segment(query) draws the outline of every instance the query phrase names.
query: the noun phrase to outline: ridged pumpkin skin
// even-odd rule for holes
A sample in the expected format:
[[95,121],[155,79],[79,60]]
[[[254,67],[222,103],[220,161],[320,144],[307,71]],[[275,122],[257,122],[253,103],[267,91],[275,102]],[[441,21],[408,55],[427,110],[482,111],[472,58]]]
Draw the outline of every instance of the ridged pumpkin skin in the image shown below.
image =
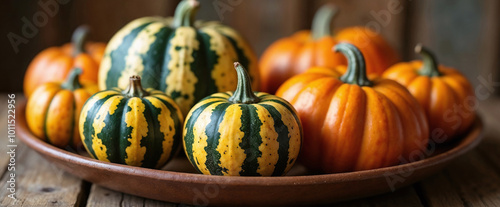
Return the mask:
[[[44,50],[35,57],[29,65],[24,78],[24,91],[25,97],[29,98],[35,89],[44,83],[51,82],[61,82],[65,80],[69,73],[74,68],[80,68],[84,71],[80,76],[80,81],[97,83],[98,70],[106,45],[105,43],[91,42],[85,43],[85,37],[87,33],[86,27],[80,27],[75,32],[73,36],[73,43],[67,43],[60,47],[51,47]],[[86,49],[76,49],[81,52],[75,52],[75,44],[82,48],[84,44]]]
[[217,22],[209,22],[197,21],[193,23],[192,19],[199,5],[191,5],[194,1],[180,1],[174,18],[146,17],[132,21],[120,30],[111,40],[106,50],[99,76],[99,86],[101,90],[116,87],[125,88],[128,83],[128,77],[132,75],[138,75],[142,77],[144,87],[157,89],[163,91],[178,103],[185,116],[190,108],[201,99],[213,93],[235,90],[236,86],[236,74],[232,66],[233,61],[239,61],[249,70],[256,88],[258,84],[257,58],[246,41],[234,30]]
[[129,88],[124,91],[118,88],[98,92],[88,100],[84,107],[79,121],[80,135],[87,152],[94,158],[103,161],[150,168],[161,168],[176,153],[181,140],[183,117],[179,108],[176,103],[162,92],[152,89],[143,90],[140,86],[140,78],[133,76]]
[[343,75],[337,71],[322,67],[315,67],[286,81],[277,91],[277,95],[290,102],[296,109],[303,125],[305,137],[301,157],[302,162],[311,169],[329,173],[365,170],[390,166],[406,161],[416,160],[425,151],[428,141],[428,126],[423,109],[405,88],[393,80],[381,79],[368,80],[365,73],[363,56],[355,46],[347,43],[342,43],[336,46],[337,50],[345,54],[349,61],[347,72]]
[[399,61],[399,57],[396,52],[386,41],[382,36],[367,28],[363,27],[351,27],[343,29],[332,35],[330,28],[330,23],[335,11],[332,7],[328,5],[321,8],[317,13],[314,20],[312,31],[300,31],[288,37],[279,40],[270,45],[264,52],[259,63],[261,87],[262,91],[274,94],[280,85],[288,79],[293,76],[304,72],[311,67],[318,66],[332,68],[337,66],[347,64],[346,60],[342,55],[332,52],[331,48],[341,42],[348,42],[355,45],[362,51],[365,56],[368,74],[375,74],[380,75],[389,67]]
[[[78,123],[80,112],[85,102],[90,96],[98,91],[97,85],[93,83],[85,83],[81,86],[70,88],[59,82],[48,82],[40,86],[33,92],[32,97],[28,100],[26,110],[26,118],[28,126],[32,133],[37,137],[55,146],[62,148],[70,146],[76,149],[81,146],[81,141],[78,129]],[[68,80],[71,84],[78,80],[78,75],[82,71],[78,69],[73,71]]]
[[[198,171],[204,174],[213,175],[244,176],[277,176],[285,174],[294,164],[298,156],[302,139],[302,130],[299,118],[291,105],[281,98],[263,92],[252,92],[249,86],[243,87],[239,85],[236,92],[217,93],[207,97],[195,105],[188,115],[184,126],[183,141],[185,152],[189,160]],[[242,97],[251,97],[251,102],[239,101]],[[248,89],[243,96],[239,96],[243,88]],[[237,73],[244,72],[244,69],[240,69]]]
[[[476,99],[471,85],[465,76],[455,69],[441,65],[438,66],[437,62],[432,54],[421,46],[417,46],[419,52],[426,51],[421,55],[424,55],[424,62],[429,62],[425,64],[421,61],[415,61],[404,63],[398,63],[387,70],[383,75],[384,78],[392,79],[398,82],[407,88],[423,107],[426,113],[429,123],[431,134],[439,135],[431,138],[436,142],[440,143],[444,141],[449,141],[464,133],[472,124],[475,118],[475,111],[471,106],[476,106]],[[424,74],[427,66],[430,71],[434,71],[437,75],[430,75]]]

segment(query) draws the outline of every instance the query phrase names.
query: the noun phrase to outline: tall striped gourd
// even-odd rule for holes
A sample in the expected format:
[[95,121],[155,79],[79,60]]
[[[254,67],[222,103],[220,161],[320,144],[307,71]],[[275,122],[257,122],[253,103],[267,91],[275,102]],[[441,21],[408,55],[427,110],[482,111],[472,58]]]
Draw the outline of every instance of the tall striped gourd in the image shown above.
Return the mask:
[[184,0],[179,3],[173,18],[149,17],[140,18],[131,22],[121,29],[109,42],[99,72],[99,86],[101,90],[117,87],[123,88],[127,86],[129,76],[134,75],[142,76],[144,88],[154,88],[163,91],[178,103],[185,116],[190,108],[201,99],[213,93],[235,90],[237,77],[232,65],[233,61],[239,61],[248,69],[252,79],[254,87],[258,87],[258,73],[256,56],[244,39],[234,30],[217,22],[193,21],[199,4],[196,0]]
[[162,92],[150,88],[145,90],[141,86],[140,76],[131,76],[128,88],[123,91],[118,88],[102,91],[95,94],[86,102],[82,110],[79,122],[80,135],[86,149],[91,156],[102,161],[152,168],[161,168],[176,152],[181,141],[183,117],[179,108],[174,101]]
[[260,92],[252,92],[248,75],[245,70],[239,63],[234,63],[238,74],[238,85],[235,92],[217,93],[205,98],[193,107],[186,118],[183,135],[183,142],[186,155],[195,168],[203,174],[237,176],[275,176],[285,174],[293,165],[299,153],[302,140],[302,127],[295,110],[287,101],[276,96]]

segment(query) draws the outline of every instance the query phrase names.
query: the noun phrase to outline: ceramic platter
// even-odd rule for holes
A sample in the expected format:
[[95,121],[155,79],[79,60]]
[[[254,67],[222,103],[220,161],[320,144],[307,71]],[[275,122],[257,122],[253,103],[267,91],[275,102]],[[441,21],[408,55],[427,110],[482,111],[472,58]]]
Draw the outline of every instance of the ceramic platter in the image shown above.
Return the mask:
[[[18,108],[17,120],[18,138],[31,148],[36,151],[52,163],[70,173],[83,179],[110,189],[147,198],[170,202],[201,205],[276,204],[308,204],[329,203],[385,193],[395,189],[410,185],[430,175],[439,171],[448,163],[478,145],[482,137],[483,124],[479,117],[467,134],[455,142],[448,145],[433,149],[434,153],[426,159],[411,163],[378,169],[344,173],[314,175],[308,174],[304,167],[298,164],[284,177],[233,177],[204,175],[196,173],[184,156],[180,155],[167,164],[162,170],[148,169],[104,162],[93,159],[82,153],[78,154],[54,147],[40,140],[30,133],[27,127],[24,112],[25,104],[21,104]],[[398,181],[388,182],[388,176],[399,177]]]

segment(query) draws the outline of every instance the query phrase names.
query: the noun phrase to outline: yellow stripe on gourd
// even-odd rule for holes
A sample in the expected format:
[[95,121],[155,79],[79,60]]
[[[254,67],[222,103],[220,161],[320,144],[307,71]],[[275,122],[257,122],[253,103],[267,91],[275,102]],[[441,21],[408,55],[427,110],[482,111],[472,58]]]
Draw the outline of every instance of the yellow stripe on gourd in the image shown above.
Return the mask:
[[175,91],[180,92],[180,96],[175,98],[176,103],[180,106],[183,114],[187,114],[190,108],[194,103],[195,99],[194,95],[195,85],[198,81],[198,79],[193,71],[197,68],[191,68],[191,65],[195,60],[192,55],[194,51],[199,49],[200,44],[196,37],[196,32],[194,28],[186,27],[181,27],[176,29],[175,35],[170,41],[170,49],[168,50],[168,54],[171,58],[167,66],[170,72],[165,81],[166,81],[167,87],[165,93],[170,94]]
[[151,48],[151,44],[157,39],[156,34],[166,26],[161,22],[155,22],[150,24],[141,30],[133,41],[131,45],[126,54],[125,61],[125,67],[121,73],[121,75],[118,80],[118,87],[123,88],[123,89],[127,87],[130,81],[130,76],[135,75],[142,76],[144,69],[144,65],[143,58],[146,54]]
[[158,160],[156,168],[158,168],[166,162],[170,155],[172,148],[174,140],[174,136],[176,132],[176,130],[172,116],[171,112],[163,102],[155,98],[151,97],[144,98],[149,101],[154,107],[160,110],[160,112],[157,117],[160,126],[160,131],[163,135],[163,139],[162,146],[163,151],[161,155],[159,160]]
[[237,77],[236,72],[233,67],[233,63],[238,60],[236,52],[227,38],[213,28],[208,27],[200,30],[210,37],[210,42],[209,40],[210,47],[209,49],[213,51],[217,54],[218,58],[211,73],[211,76],[215,83],[217,87],[218,91],[227,91],[236,89],[237,81]]
[[292,159],[296,159],[299,153],[301,140],[300,123],[297,122],[297,121],[291,112],[284,106],[278,103],[268,101],[270,102],[263,102],[266,104],[273,106],[281,115],[281,120],[285,125],[287,127],[289,136],[288,135],[289,141],[288,155],[287,166],[284,172],[286,172],[293,166],[293,162],[291,162]]
[[164,101],[169,103],[171,106],[175,108],[177,113],[177,117],[178,117],[181,124],[184,122],[184,117],[179,107],[171,98],[167,96],[162,92],[158,95],[154,95],[154,97],[158,98]]
[[140,98],[136,97],[131,97],[128,102],[128,106],[132,109],[125,114],[124,121],[127,127],[132,127],[132,132],[128,135],[127,139],[131,144],[125,150],[127,157],[125,161],[127,165],[137,166],[141,165],[145,155],[146,151],[146,147],[140,145],[142,138],[148,136],[148,124],[144,114],[145,109],[145,105]]
[[207,146],[207,135],[205,131],[207,126],[211,121],[210,116],[211,118],[212,113],[216,106],[222,104],[222,102],[217,102],[212,104],[205,108],[199,116],[196,122],[193,127],[193,143],[192,147],[193,157],[193,164],[198,166],[198,169],[204,174],[210,174],[210,172],[205,164],[207,157],[207,153],[204,148]]
[[118,105],[123,98],[122,96],[113,96],[104,102],[100,107],[98,111],[95,115],[95,117],[92,123],[92,126],[94,130],[94,134],[91,135],[92,139],[92,148],[97,159],[109,162],[107,154],[107,148],[102,142],[102,137],[98,136],[102,131],[106,125],[105,120],[106,116],[114,114],[115,110],[116,110]]
[[105,53],[101,62],[99,73],[99,79],[98,81],[99,89],[102,90],[106,89],[106,81],[107,74],[111,68],[112,64],[110,53],[118,48],[122,44],[124,39],[131,31],[144,24],[151,22],[157,21],[161,21],[161,18],[157,17],[144,17],[135,20],[131,22],[118,31],[109,42],[106,48]]
[[269,118],[271,116],[268,110],[258,104],[254,104],[257,110],[257,114],[259,119],[262,123],[260,130],[260,134],[262,141],[261,145],[259,147],[259,151],[263,154],[258,159],[259,166],[257,172],[262,175],[272,175],[276,164],[278,161],[279,156],[277,156],[278,150],[279,149],[278,134],[274,127],[274,120]]
[[[89,107],[93,106],[96,102],[102,99],[107,96],[114,94],[118,93],[117,92],[111,91],[105,91],[97,93],[88,100],[87,101],[81,111],[83,112],[80,114],[79,123],[78,122],[80,137],[85,148],[87,152],[91,152],[89,150],[89,146],[86,145],[84,131],[84,125],[87,118],[88,117]],[[97,159],[96,157],[89,153],[92,158]]]
[[235,30],[229,27],[225,26],[221,24],[214,24],[210,26],[207,27],[212,28],[214,28],[219,32],[231,38],[236,42],[236,46],[242,50],[245,57],[247,57],[249,60],[248,64],[247,69],[251,78],[252,78],[252,86],[253,90],[258,90],[260,85],[259,76],[259,71],[257,67],[257,58],[250,46]]
[[219,125],[219,132],[220,134],[219,143],[216,149],[221,155],[220,160],[220,167],[223,169],[227,169],[228,172],[222,171],[223,175],[237,176],[242,169],[243,163],[246,157],[245,151],[240,146],[245,133],[240,130],[242,124],[241,119],[242,111],[239,104],[232,104],[225,110],[225,114],[222,121]]

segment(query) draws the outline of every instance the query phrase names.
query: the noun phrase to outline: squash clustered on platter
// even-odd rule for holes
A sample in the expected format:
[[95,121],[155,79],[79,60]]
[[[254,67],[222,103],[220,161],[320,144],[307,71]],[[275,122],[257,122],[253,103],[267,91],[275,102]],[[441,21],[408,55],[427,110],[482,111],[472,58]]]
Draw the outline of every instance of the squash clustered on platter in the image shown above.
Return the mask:
[[[401,62],[397,53],[382,36],[364,27],[345,28],[333,35],[329,26],[337,10],[331,5],[322,6],[314,18],[312,31],[302,31],[272,43],[262,56],[259,63],[251,47],[237,31],[218,22],[193,21],[200,4],[194,0],[183,0],[179,4],[173,17],[145,17],[134,20],[118,31],[104,48],[104,43],[85,43],[86,26],[76,30],[72,43],[62,49],[52,48],[42,51],[31,63],[25,77],[25,94],[28,99],[26,118],[29,128],[35,136],[57,147],[84,148],[92,158],[102,161],[141,167],[160,169],[180,151],[184,151],[186,157],[198,172],[208,175],[239,176],[283,176],[299,161],[314,173],[337,173],[382,168],[420,159],[429,142],[447,142],[459,139],[472,124],[475,118],[474,111],[458,125],[446,121],[447,117],[463,115],[446,110],[465,101],[475,101],[471,86],[467,79],[455,69],[438,64],[433,53],[419,44],[415,51],[423,56],[423,61]],[[54,76],[34,79],[34,74],[41,74],[44,68],[49,68]],[[442,130],[444,139],[436,140],[430,136],[435,130]],[[66,59],[66,65],[57,67],[49,65],[57,59]]]

